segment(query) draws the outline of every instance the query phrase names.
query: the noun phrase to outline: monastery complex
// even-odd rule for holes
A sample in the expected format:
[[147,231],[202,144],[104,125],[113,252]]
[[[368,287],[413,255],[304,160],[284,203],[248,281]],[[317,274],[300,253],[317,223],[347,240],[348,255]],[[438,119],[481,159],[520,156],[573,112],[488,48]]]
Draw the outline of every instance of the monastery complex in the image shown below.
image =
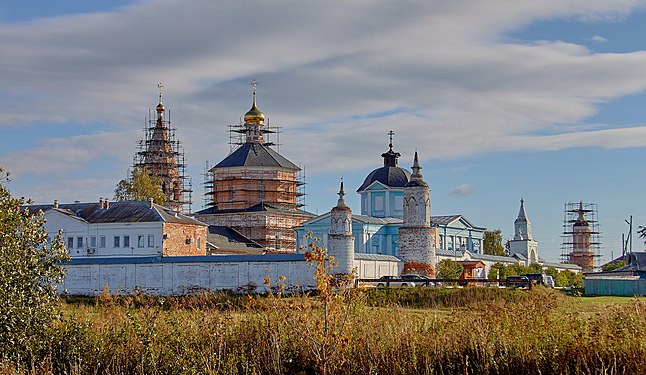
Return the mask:
[[392,130],[387,151],[381,154],[383,165],[370,172],[355,192],[361,196],[360,214],[354,214],[345,201],[345,187],[341,181],[336,204],[325,214],[315,215],[305,210],[299,199],[303,193],[299,167],[272,148],[266,136],[274,131],[267,126],[265,114],[258,108],[254,81],[251,108],[232,130],[241,136],[237,147],[209,170],[206,186],[207,207],[191,214],[192,188],[185,172],[185,163],[181,144],[176,139],[160,90],[159,100],[132,164],[160,177],[166,201],[164,207],[151,202],[114,202],[101,198],[98,202],[31,206],[45,212],[47,233],[52,237],[61,229],[72,260],[67,266],[68,274],[60,289],[73,294],[98,294],[104,287],[121,294],[141,289],[154,294],[180,294],[199,289],[251,290],[262,287],[265,276],[286,276],[289,287],[304,288],[313,286],[313,272],[299,249],[307,245],[311,235],[318,238],[339,263],[334,272],[368,278],[412,272],[433,276],[436,264],[445,258],[460,262],[471,277],[485,278],[494,263],[529,265],[536,262],[544,266],[581,271],[578,265],[545,262],[539,255],[538,242],[532,238],[531,224],[522,199],[519,213],[514,223],[515,232],[508,257],[482,254],[485,227],[474,225],[462,214],[433,216],[430,183],[424,180],[417,151],[410,171],[398,165],[399,153],[394,150]]

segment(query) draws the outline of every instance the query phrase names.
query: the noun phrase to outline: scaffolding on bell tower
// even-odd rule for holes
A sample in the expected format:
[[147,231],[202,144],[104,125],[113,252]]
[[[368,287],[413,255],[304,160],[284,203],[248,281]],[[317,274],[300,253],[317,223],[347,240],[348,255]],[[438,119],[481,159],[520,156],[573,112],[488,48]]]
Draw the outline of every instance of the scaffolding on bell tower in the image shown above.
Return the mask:
[[596,203],[572,202],[564,203],[564,212],[561,253],[562,262],[579,265],[584,272],[593,272],[595,265],[595,258],[600,257],[600,250],[601,246],[597,207]]
[[176,139],[176,129],[171,126],[170,111],[166,109],[162,102],[162,92],[163,86],[160,82],[159,103],[156,107],[156,114],[154,118],[150,109],[145,121],[144,138],[138,141],[138,149],[133,159],[133,168],[146,168],[150,173],[159,177],[162,181],[162,190],[166,198],[165,206],[177,212],[186,213],[191,213],[192,195],[192,181],[185,173],[186,168],[184,151],[180,141]]

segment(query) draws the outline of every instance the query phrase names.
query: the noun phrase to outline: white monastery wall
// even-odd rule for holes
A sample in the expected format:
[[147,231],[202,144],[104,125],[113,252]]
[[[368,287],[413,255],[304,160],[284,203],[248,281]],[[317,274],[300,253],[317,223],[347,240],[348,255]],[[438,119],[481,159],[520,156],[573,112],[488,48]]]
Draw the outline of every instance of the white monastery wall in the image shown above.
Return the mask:
[[[67,275],[62,284],[58,286],[59,293],[68,293],[74,295],[98,295],[106,287],[112,294],[129,294],[139,290],[155,295],[180,295],[202,290],[230,290],[241,291],[248,290],[265,291],[264,280],[267,275],[275,286],[280,276],[285,276],[287,289],[310,289],[315,287],[314,275],[315,267],[310,267],[302,254],[274,254],[264,255],[209,256],[151,257],[91,258],[77,259],[65,264]],[[359,259],[354,262],[360,278],[376,278],[386,275],[399,275],[398,262],[394,257],[382,258],[376,259]]]

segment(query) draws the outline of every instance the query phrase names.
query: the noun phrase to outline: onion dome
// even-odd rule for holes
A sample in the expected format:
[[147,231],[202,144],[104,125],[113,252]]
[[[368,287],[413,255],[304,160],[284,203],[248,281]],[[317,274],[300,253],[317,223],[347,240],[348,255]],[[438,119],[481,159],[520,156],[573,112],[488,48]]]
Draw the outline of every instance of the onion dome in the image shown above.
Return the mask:
[[254,98],[254,102],[251,109],[244,115],[244,122],[247,123],[251,123],[264,124],[265,119],[265,115],[257,108],[255,101],[255,96]]
[[253,101],[251,109],[244,115],[244,122],[248,124],[264,124],[265,119],[265,115],[257,108],[256,101],[256,81],[254,80],[252,84],[253,88]]

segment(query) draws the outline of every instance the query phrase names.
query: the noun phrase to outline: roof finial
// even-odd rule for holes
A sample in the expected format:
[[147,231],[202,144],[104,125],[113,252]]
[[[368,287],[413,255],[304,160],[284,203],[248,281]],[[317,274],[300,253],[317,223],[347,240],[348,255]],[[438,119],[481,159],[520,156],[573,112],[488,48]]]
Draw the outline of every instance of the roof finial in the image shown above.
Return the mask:
[[344,189],[343,178],[342,176],[341,178],[340,189],[338,193],[339,197],[337,207],[346,207],[346,204],[344,199],[345,195]]
[[393,145],[393,137],[394,133],[391,129],[388,133],[389,137],[389,145],[390,151],[392,151]]
[[412,167],[413,173],[412,177],[413,176],[420,179],[422,178],[420,170],[422,169],[420,165],[419,166],[418,153],[416,149],[414,156],[414,162]]
[[251,84],[253,88],[253,105],[256,106],[256,97],[257,85],[257,81],[254,79]]
[[157,84],[159,91],[159,102],[161,105],[162,101],[162,95],[164,86],[161,82]]
[[165,110],[165,108],[162,102],[162,94],[164,85],[161,82],[157,84],[159,91],[159,103],[156,107],[156,110],[158,114],[158,119],[161,119]]

